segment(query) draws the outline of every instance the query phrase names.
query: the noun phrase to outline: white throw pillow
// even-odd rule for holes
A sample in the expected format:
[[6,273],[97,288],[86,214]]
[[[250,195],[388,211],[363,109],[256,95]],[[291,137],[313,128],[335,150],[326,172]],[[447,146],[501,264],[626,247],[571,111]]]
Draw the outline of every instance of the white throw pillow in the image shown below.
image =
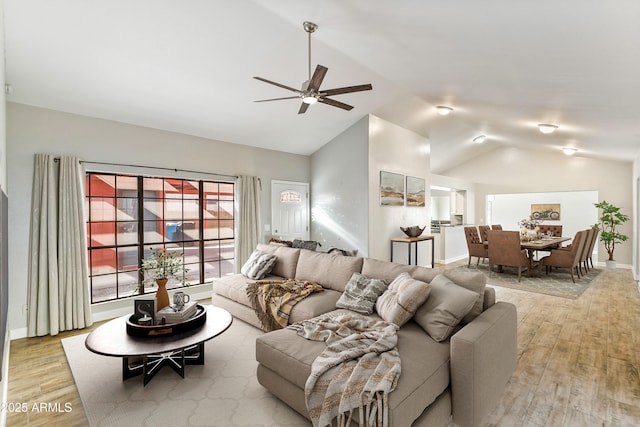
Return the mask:
[[376,310],[380,316],[386,321],[401,326],[411,319],[417,310],[429,296],[430,290],[430,285],[424,282],[414,279],[406,272],[397,276],[391,283],[388,288],[378,299],[376,303]]
[[273,269],[277,260],[277,256],[256,249],[252,253],[241,269],[241,273],[247,277],[254,280],[260,280],[267,276]]

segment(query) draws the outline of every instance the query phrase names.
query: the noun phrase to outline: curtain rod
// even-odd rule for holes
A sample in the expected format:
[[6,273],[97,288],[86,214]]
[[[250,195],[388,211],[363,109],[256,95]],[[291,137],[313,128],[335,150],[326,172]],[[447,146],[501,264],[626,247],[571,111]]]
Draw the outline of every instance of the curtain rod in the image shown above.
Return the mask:
[[[237,179],[239,176],[231,175],[221,174],[191,170],[172,168],[141,165],[125,164],[119,163],[101,162],[81,160],[79,162],[82,164],[89,164],[102,165],[117,166],[130,167],[150,169],[163,170],[178,172],[182,172],[202,174],[214,176],[230,178]],[[55,157],[53,161],[57,162],[61,159],[59,157]]]

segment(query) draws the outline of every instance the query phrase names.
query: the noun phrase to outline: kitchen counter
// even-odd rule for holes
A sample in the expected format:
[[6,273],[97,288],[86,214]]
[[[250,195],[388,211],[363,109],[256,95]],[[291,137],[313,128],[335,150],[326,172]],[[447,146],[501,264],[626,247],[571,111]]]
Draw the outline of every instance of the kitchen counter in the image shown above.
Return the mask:
[[439,233],[433,232],[435,248],[435,258],[437,263],[446,264],[468,258],[468,249],[466,244],[466,240],[464,232],[464,227],[469,226],[467,223],[463,225],[441,225]]

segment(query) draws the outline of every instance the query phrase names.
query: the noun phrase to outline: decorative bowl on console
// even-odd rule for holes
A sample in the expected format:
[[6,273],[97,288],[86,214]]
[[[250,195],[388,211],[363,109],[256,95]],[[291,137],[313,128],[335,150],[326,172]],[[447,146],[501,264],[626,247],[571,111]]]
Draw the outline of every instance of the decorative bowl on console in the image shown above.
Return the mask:
[[420,228],[422,227],[416,226],[411,226],[409,227],[400,227],[401,230],[409,237],[417,237],[421,235],[426,227],[427,226]]

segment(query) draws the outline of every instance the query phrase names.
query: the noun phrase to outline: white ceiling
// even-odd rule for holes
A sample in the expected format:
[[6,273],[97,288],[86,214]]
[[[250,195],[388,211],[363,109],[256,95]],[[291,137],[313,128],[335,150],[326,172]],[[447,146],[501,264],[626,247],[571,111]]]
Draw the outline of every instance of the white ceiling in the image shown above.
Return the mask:
[[[13,86],[10,101],[221,140],[308,155],[370,112],[430,138],[433,172],[440,173],[475,156],[503,146],[550,150],[573,145],[581,155],[626,160],[636,157],[640,147],[640,2],[636,0],[483,0],[348,0],[55,0],[5,0],[6,81]],[[371,83],[374,90],[334,97],[355,107],[351,112],[320,104],[311,106],[305,115],[297,115],[300,100],[254,103],[257,99],[290,96],[288,91],[252,79],[259,76],[297,88],[307,77],[307,36],[301,25],[307,19],[320,25],[312,40],[312,63],[330,68],[321,88]],[[540,122],[556,123],[560,128],[553,135],[542,135],[535,127]],[[442,103],[456,110],[446,118],[436,115],[434,106]],[[490,138],[480,146],[470,141],[481,132]]]

